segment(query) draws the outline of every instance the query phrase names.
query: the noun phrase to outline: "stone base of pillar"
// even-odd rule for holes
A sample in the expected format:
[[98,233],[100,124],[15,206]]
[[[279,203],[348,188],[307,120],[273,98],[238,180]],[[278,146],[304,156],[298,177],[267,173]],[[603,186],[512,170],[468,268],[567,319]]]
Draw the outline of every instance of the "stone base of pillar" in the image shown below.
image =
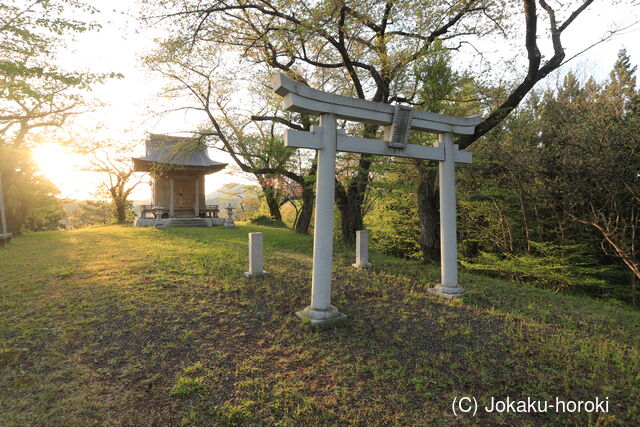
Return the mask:
[[244,277],[249,278],[249,279],[262,277],[270,274],[268,272],[263,270],[262,272],[245,272],[243,273]]
[[359,264],[355,263],[351,265],[353,266],[352,267],[360,269],[370,269],[372,268],[372,264],[371,263]]
[[303,310],[296,312],[296,316],[300,318],[303,322],[307,322],[314,327],[332,326],[347,321],[347,316],[342,313],[334,306],[330,305],[329,309],[323,310],[313,309],[310,305]]
[[225,222],[224,226],[222,227],[227,228],[236,228],[236,227],[235,223],[231,222],[232,223]]
[[159,229],[163,229],[169,226],[171,222],[171,220],[169,219],[156,219],[154,222],[154,228]]
[[461,287],[446,287],[439,284],[432,288],[431,288],[426,291],[430,294],[450,299],[461,297],[469,293]]

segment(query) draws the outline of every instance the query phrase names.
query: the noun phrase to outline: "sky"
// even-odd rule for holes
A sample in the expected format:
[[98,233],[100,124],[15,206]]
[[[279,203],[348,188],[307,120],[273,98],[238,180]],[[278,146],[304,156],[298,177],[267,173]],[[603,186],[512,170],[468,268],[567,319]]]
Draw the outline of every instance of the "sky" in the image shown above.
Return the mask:
[[[124,144],[134,144],[131,155],[144,155],[143,141],[148,133],[174,133],[195,128],[200,118],[178,112],[162,117],[152,114],[160,109],[157,95],[161,92],[164,82],[157,76],[146,71],[140,58],[154,47],[154,38],[163,36],[157,29],[144,27],[137,20],[136,2],[129,0],[95,0],[91,3],[101,12],[91,17],[103,25],[101,30],[76,36],[58,56],[59,64],[70,69],[98,72],[118,72],[124,75],[123,79],[112,80],[93,88],[92,96],[104,104],[91,113],[84,115],[74,123],[74,133],[101,140],[109,140]],[[576,67],[599,79],[606,78],[621,48],[626,48],[634,64],[640,64],[640,24],[640,6],[633,8],[623,5],[612,5],[610,1],[597,1],[564,33],[563,42],[568,58],[586,48],[601,38],[609,29],[636,23],[629,29],[594,47],[564,67],[561,73]],[[65,198],[86,199],[97,198],[95,191],[101,179],[99,174],[88,172],[86,161],[72,150],[53,143],[45,143],[35,149],[34,156],[44,173],[61,191],[60,196]],[[207,192],[213,191],[225,184],[233,182],[252,183],[246,174],[241,174],[229,167],[224,171],[209,175],[206,182]],[[494,46],[482,46],[494,60],[499,61],[501,56],[520,49],[521,40],[514,40],[511,44],[504,41]],[[132,200],[145,200],[151,198],[149,185],[141,184],[132,195]],[[234,164],[228,154],[210,149],[210,156],[215,160]]]

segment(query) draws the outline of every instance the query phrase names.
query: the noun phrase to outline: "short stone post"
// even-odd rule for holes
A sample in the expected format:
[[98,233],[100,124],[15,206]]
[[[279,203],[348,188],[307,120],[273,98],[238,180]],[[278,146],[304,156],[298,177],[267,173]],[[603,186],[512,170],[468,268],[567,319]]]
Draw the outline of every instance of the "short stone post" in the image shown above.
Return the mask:
[[263,270],[263,233],[259,232],[254,233],[249,233],[249,271],[244,273],[244,277],[251,278],[261,277],[269,273]]
[[235,225],[233,217],[233,209],[234,209],[230,202],[229,203],[226,209],[227,211],[227,217],[225,220],[224,227],[227,228],[235,228]]
[[364,269],[368,269],[372,267],[372,264],[368,262],[368,246],[369,234],[368,230],[360,230],[356,232],[356,262],[351,266],[358,268]]

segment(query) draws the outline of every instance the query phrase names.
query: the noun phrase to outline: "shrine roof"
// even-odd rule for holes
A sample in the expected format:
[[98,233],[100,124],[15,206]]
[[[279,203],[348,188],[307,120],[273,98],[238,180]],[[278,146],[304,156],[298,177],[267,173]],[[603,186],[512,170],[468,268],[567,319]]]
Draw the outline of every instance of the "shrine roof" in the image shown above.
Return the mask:
[[189,170],[198,171],[209,173],[217,172],[227,166],[227,163],[222,163],[211,159],[208,154],[206,145],[199,140],[194,138],[170,136],[166,135],[151,134],[146,142],[146,151],[145,156],[132,158],[135,171],[150,171],[151,169],[160,165],[174,167],[181,170]]

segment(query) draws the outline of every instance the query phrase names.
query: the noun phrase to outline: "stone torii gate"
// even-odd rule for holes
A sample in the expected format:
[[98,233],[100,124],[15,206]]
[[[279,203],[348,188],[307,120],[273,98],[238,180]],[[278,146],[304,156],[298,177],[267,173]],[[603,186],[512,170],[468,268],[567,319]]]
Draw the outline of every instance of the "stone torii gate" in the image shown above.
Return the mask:
[[[451,298],[463,295],[465,291],[458,283],[457,263],[455,173],[455,163],[471,163],[471,153],[459,150],[453,139],[453,134],[473,134],[475,127],[480,121],[480,116],[455,117],[416,110],[404,106],[385,104],[336,95],[313,89],[277,73],[272,76],[272,88],[278,95],[282,96],[287,110],[320,116],[320,127],[312,127],[311,132],[288,130],[285,136],[285,146],[318,150],[316,183],[315,224],[314,236],[311,304],[303,310],[296,313],[301,319],[310,321],[314,325],[342,320],[346,317],[331,302],[331,275],[332,269],[336,155],[338,151],[434,160],[439,162],[440,227],[441,245],[441,283],[428,291],[433,294]],[[353,137],[347,136],[343,129],[337,129],[337,119],[378,124],[385,126],[384,140]],[[435,147],[407,144],[407,136],[410,129],[439,133],[439,142]]]

